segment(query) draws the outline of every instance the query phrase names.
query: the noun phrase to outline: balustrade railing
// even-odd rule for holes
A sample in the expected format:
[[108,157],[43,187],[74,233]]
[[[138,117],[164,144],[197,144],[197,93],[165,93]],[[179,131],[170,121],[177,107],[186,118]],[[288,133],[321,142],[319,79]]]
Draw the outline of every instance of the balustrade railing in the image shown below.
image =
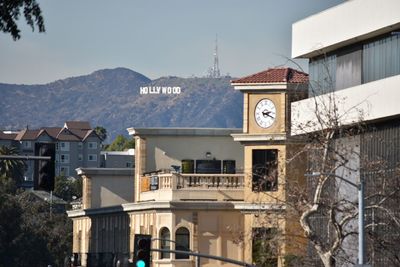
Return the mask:
[[143,192],[161,189],[172,189],[176,190],[183,189],[192,189],[192,190],[208,188],[211,189],[239,189],[244,187],[244,174],[187,174],[169,173],[167,174],[159,174],[152,176],[143,176],[141,179],[141,192]]

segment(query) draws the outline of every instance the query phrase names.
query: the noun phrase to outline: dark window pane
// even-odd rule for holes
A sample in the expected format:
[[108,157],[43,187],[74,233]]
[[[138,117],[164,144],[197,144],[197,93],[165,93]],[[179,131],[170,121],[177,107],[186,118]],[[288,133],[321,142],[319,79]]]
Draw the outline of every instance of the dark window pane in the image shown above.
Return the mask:
[[274,149],[268,150],[253,150],[252,155],[252,175],[253,191],[276,191],[278,187],[278,159],[277,161],[278,150]]
[[252,243],[252,257],[253,261],[257,266],[264,267],[278,267],[277,254],[277,242],[275,242],[274,237],[276,236],[277,232],[275,228],[267,228],[261,227],[263,228],[253,228]]
[[[160,249],[163,249],[170,250],[170,241],[169,241],[171,238],[169,229],[164,227],[164,228],[161,229],[160,234]],[[165,252],[161,252],[160,257],[162,259],[169,259],[170,257],[170,253]]]
[[[186,251],[190,251],[190,234],[188,229],[183,227],[177,229],[175,239],[176,245],[175,243],[176,249],[177,250]],[[177,253],[175,257],[177,259],[189,259],[189,255],[186,255]]]

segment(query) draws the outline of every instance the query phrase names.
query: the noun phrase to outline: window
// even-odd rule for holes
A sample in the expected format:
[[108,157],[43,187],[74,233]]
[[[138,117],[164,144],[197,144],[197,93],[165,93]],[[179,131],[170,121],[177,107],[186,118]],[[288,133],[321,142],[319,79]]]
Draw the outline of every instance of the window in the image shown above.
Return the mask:
[[97,155],[95,154],[89,154],[88,157],[88,161],[97,161]]
[[82,154],[78,154],[78,161],[83,161],[83,155]]
[[309,64],[309,96],[321,95],[330,92],[334,91],[336,87],[336,65],[337,61],[336,58],[336,54],[331,56],[326,56],[322,58],[311,60]]
[[392,35],[365,44],[363,48],[363,75],[364,83],[400,74],[400,35]]
[[[179,227],[181,228],[177,229],[175,234],[176,250],[186,251],[190,251],[190,234],[188,229],[184,227]],[[176,253],[175,258],[178,259],[189,259],[189,255],[187,255]]]
[[88,145],[89,149],[97,149],[97,142],[88,142]]
[[253,228],[252,235],[252,256],[253,262],[256,266],[267,267],[277,267],[278,265],[276,248],[278,244],[276,239],[277,231],[275,228],[267,228],[261,227],[263,228]]
[[61,166],[60,169],[60,175],[63,176],[69,176],[69,167]]
[[[170,232],[168,228],[164,227],[163,227],[160,232],[160,249],[164,249],[169,250],[170,248],[170,241],[171,237],[170,236]],[[170,257],[170,253],[162,252],[160,254],[160,259],[169,259]]]
[[132,166],[132,162],[126,162],[126,166],[127,168],[131,168]]
[[346,49],[337,55],[336,70],[336,85],[335,89],[340,90],[362,84],[362,50],[361,46],[357,45]]
[[278,150],[274,149],[267,150],[253,150],[252,153],[252,187],[253,191],[276,191],[278,187],[278,162],[277,158],[278,154]]
[[69,143],[67,142],[61,142],[60,145],[60,150],[63,151],[69,151]]
[[23,147],[26,148],[31,148],[32,146],[32,142],[30,141],[23,141]]
[[78,142],[78,149],[82,149],[83,147],[83,143],[82,142]]
[[69,155],[67,154],[61,154],[60,157],[60,162],[63,163],[69,163]]

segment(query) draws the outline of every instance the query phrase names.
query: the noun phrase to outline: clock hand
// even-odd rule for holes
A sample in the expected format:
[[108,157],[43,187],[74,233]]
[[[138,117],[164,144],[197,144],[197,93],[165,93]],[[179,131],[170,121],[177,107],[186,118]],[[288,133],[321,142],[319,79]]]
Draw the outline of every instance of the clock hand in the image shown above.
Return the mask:
[[268,112],[266,115],[274,119],[275,117],[269,114],[272,112]]

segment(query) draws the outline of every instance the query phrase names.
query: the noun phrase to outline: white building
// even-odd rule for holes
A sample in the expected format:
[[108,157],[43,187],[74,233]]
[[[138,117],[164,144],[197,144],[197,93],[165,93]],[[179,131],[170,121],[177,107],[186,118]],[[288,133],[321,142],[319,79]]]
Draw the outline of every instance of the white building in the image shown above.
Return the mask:
[[[320,124],[317,117],[328,103],[333,104],[339,117],[339,125],[350,126],[361,121],[365,124],[365,131],[353,137],[351,141],[342,139],[345,145],[354,147],[359,159],[350,159],[351,164],[356,171],[352,173],[336,173],[356,182],[363,176],[369,191],[373,192],[372,184],[379,176],[366,170],[369,162],[379,159],[385,163],[384,174],[391,178],[394,184],[397,180],[396,169],[400,161],[400,107],[398,103],[400,96],[400,0],[351,0],[292,24],[292,57],[309,59],[310,86],[308,99],[292,103],[292,134],[296,135],[319,130],[325,126]],[[399,262],[393,260],[399,253],[390,251],[384,244],[370,244],[367,239],[368,261],[373,266],[398,266]],[[399,242],[398,230],[377,227],[372,230],[366,229],[368,233],[386,237],[393,242]],[[355,262],[357,255],[357,239],[346,244],[350,261]],[[366,212],[366,224],[374,223],[374,214]],[[393,205],[393,212],[399,212],[398,205]]]

